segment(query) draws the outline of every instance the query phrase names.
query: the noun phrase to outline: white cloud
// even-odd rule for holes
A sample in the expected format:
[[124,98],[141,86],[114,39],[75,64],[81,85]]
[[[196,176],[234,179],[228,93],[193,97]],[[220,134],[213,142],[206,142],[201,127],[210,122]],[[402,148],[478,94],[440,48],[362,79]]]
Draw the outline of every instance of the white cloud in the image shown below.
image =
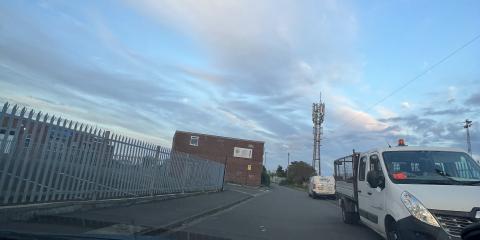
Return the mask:
[[[350,7],[343,2],[331,1],[314,2],[280,1],[195,1],[191,0],[181,1],[162,1],[145,0],[130,2],[132,6],[158,21],[163,25],[168,24],[174,29],[190,36],[202,47],[206,49],[211,64],[229,75],[231,80],[242,81],[242,88],[248,88],[252,91],[272,93],[276,86],[290,88],[299,84],[298,71],[303,72],[310,81],[351,81],[353,75],[358,73],[360,67],[352,53],[357,33],[357,21]],[[329,73],[325,77],[321,73]]]
[[374,109],[377,111],[381,118],[392,118],[397,116],[397,114],[391,110],[385,107],[381,106],[378,106]]
[[458,88],[454,86],[449,86],[448,89],[448,97],[447,102],[450,103],[451,103],[455,101]]
[[410,103],[405,101],[406,102],[402,102],[401,105],[401,107],[404,109],[410,109],[411,107]]
[[356,110],[352,108],[343,106],[345,107],[339,107],[338,113],[341,119],[343,119],[346,124],[346,128],[354,129],[357,131],[361,130],[374,131],[379,131],[384,130],[387,126],[387,124],[380,122],[375,118],[369,114],[362,111]]

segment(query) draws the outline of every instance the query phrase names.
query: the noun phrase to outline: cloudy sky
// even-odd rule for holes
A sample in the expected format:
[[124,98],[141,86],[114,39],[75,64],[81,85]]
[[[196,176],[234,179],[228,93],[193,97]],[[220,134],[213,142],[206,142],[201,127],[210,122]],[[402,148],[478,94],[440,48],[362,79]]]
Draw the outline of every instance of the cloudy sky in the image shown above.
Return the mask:
[[470,41],[480,34],[480,1],[299,1],[269,0],[261,1],[133,0],[129,1],[0,1],[0,101],[17,103],[102,127],[123,134],[169,147],[175,129],[266,141],[267,167],[273,169],[280,164],[286,166],[287,151],[291,153],[291,159],[311,162],[312,144],[311,103],[318,100],[320,91],[326,106],[322,152],[322,167],[330,174],[332,159],[351,153],[351,149],[362,150],[391,144],[404,137],[409,145],[451,146],[465,148],[465,131],[460,123],[468,118],[474,121],[472,136],[474,153],[480,154],[480,68],[480,40]]

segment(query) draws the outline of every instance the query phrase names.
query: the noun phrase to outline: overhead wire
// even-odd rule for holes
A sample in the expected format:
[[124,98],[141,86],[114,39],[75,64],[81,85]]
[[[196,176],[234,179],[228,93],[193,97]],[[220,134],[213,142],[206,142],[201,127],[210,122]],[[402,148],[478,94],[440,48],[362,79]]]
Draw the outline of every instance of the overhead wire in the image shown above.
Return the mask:
[[411,79],[405,82],[400,86],[367,108],[366,110],[355,113],[355,116],[346,121],[338,128],[342,128],[346,125],[355,120],[363,113],[367,113],[375,107],[386,100],[394,95],[398,92],[402,90],[415,81],[419,79],[452,57],[462,50],[469,46],[479,39],[480,39],[480,33],[479,33],[457,48],[452,51],[442,58],[415,76]]

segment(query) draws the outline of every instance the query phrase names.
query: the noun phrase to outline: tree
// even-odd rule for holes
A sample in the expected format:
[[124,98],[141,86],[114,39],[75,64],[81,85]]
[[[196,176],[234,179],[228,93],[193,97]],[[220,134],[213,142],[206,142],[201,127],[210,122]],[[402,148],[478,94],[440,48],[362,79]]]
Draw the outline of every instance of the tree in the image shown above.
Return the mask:
[[281,177],[286,177],[286,175],[285,171],[284,171],[282,166],[280,164],[277,168],[276,172],[276,176]]
[[301,161],[294,161],[288,167],[288,171],[287,182],[295,184],[300,185],[305,182],[308,181],[309,178],[314,175],[315,171],[313,167],[305,162]]
[[261,177],[261,184],[265,186],[269,186],[270,184],[270,176],[269,176],[265,167],[264,165],[262,170]]

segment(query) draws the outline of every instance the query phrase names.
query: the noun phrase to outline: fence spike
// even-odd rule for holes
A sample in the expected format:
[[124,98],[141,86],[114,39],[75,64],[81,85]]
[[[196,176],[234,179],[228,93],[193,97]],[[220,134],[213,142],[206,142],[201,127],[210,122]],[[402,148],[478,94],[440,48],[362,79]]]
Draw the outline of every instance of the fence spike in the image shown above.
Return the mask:
[[46,113],[43,119],[43,123],[44,121],[46,123],[48,119],[49,115],[50,114]]
[[21,119],[20,118],[17,124],[23,125],[23,119],[25,119],[25,115],[27,110],[26,109],[25,107],[23,108],[22,109],[19,116]]
[[16,113],[18,109],[18,105],[16,104],[15,104],[12,109],[11,111],[11,115],[14,116]]
[[73,123],[74,122],[70,120],[69,122],[68,129],[71,129]]
[[110,137],[111,137],[112,143],[114,143],[114,145],[118,145],[118,138],[117,137],[118,135],[114,133],[112,133]]
[[60,124],[62,119],[63,118],[59,117],[57,119],[56,125],[59,126],[60,126]]
[[2,109],[2,113],[6,113],[10,105],[8,102],[5,102]]
[[28,115],[28,118],[31,119],[33,118],[34,113],[35,113],[33,109],[31,109]]
[[24,107],[21,109],[20,116],[23,117],[27,111],[26,107]]
[[51,115],[53,116],[50,118],[50,124],[54,124],[55,118],[56,120],[55,115]]
[[36,115],[36,121],[39,122],[41,118],[42,114],[42,113],[40,110]]

